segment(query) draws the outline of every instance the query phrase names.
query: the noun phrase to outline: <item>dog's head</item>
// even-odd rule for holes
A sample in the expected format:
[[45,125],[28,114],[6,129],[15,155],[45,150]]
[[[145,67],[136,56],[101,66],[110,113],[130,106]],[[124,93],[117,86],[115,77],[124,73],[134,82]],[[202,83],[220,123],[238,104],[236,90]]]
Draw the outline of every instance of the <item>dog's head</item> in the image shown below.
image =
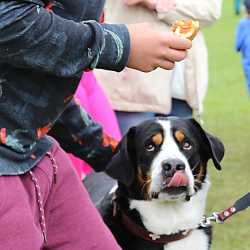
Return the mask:
[[118,146],[117,151],[107,168],[107,173],[112,177],[118,180],[120,186],[125,189],[130,198],[146,200],[150,199],[173,200],[187,198],[195,194],[201,187],[206,178],[207,170],[207,163],[209,159],[212,159],[214,165],[219,171],[221,168],[220,162],[224,155],[224,147],[220,140],[204,131],[200,125],[193,119],[174,119],[158,118],[144,122],[136,127],[132,127],[123,138]]

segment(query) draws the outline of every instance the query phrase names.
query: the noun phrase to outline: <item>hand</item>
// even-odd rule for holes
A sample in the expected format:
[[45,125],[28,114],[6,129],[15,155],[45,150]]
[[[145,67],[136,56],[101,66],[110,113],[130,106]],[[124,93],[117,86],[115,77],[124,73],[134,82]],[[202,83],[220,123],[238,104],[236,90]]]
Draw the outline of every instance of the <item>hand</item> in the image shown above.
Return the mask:
[[177,61],[180,61],[186,58],[187,53],[187,49],[191,47],[192,43],[187,39],[174,35],[169,32],[161,32],[157,31],[150,25],[146,23],[139,24],[128,25],[128,29],[130,34],[131,45],[131,49],[127,67],[139,70],[145,72],[149,72],[159,67],[165,69],[172,69]]
[[156,8],[157,0],[123,0],[124,4],[129,5],[127,6],[136,5],[141,5],[151,10],[155,10]]

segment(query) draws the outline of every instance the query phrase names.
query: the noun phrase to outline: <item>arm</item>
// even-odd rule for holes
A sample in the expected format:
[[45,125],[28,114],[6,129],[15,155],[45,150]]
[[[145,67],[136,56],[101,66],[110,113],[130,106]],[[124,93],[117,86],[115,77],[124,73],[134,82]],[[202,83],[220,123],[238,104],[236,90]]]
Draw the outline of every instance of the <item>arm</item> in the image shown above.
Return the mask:
[[197,0],[175,0],[176,5],[175,8],[169,11],[165,12],[161,11],[157,11],[157,16],[158,14],[159,19],[164,21],[168,24],[170,25],[176,20],[185,18],[189,19],[198,20],[200,23],[201,28],[202,28],[211,24],[217,20],[221,15],[222,0],[211,0],[207,1]]
[[1,10],[0,15],[0,61],[21,68],[31,68],[43,72],[56,75],[62,77],[70,77],[76,75],[85,69],[96,67],[120,71],[127,63],[129,52],[129,36],[127,28],[123,25],[116,25],[100,24],[94,21],[83,23],[79,23],[65,19],[51,12],[46,11],[43,7],[30,3],[26,3],[19,1],[0,1]]
[[[191,47],[191,42],[185,39],[171,35],[169,32],[161,32],[157,31],[151,26],[147,24],[132,24],[127,27],[123,25],[100,24],[95,21],[80,23],[67,19],[61,17],[51,12],[46,11],[43,7],[31,3],[19,1],[9,1],[0,1],[0,62],[8,64],[18,68],[29,68],[37,71],[62,77],[72,77],[81,73],[84,69],[91,68],[99,68],[110,70],[120,71],[127,65],[128,67],[147,72],[151,71],[158,67],[166,69],[172,69],[176,61],[183,60],[186,56],[186,50]],[[148,46],[141,46],[142,43]],[[144,29],[144,33],[139,32]]]
[[84,110],[73,99],[68,105],[63,113],[57,121],[52,129],[49,134],[55,138],[66,152],[71,153],[80,158],[84,160],[88,163],[97,171],[103,171],[112,156],[117,143],[116,141],[104,133],[102,129],[98,124],[94,123]]
[[53,8],[53,12],[62,17],[66,19],[75,20],[73,21],[80,22],[86,20],[94,20],[98,21],[101,14],[104,6],[105,0],[73,0],[75,1],[69,0],[56,0],[58,1],[54,2]]

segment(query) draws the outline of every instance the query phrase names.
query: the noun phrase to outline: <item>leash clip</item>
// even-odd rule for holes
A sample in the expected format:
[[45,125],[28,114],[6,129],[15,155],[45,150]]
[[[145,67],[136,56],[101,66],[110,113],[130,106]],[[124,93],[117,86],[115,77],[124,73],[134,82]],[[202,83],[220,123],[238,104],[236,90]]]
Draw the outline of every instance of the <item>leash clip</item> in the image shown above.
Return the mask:
[[205,217],[207,216],[203,216],[203,218],[201,222],[200,221],[200,226],[202,227],[206,227],[204,228],[211,226],[213,222],[217,223],[218,224],[222,224],[225,222],[221,220],[220,219],[218,215],[219,214],[215,212],[211,215],[213,216]]
[[219,213],[215,212],[209,217],[204,216],[199,224],[199,227],[207,227],[211,226],[212,222],[214,222],[218,224],[223,224],[225,220],[226,220],[235,214],[250,207],[250,192],[248,193],[236,201],[233,206],[230,207]]

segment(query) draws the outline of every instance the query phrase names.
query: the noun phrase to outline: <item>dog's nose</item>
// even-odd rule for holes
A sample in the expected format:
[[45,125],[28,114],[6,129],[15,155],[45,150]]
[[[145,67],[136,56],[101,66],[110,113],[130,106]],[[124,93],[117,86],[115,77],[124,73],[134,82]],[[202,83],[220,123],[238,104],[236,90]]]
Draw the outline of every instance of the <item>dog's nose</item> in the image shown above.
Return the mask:
[[168,172],[173,171],[177,171],[184,170],[185,168],[185,163],[182,161],[178,159],[169,159],[162,162],[162,167],[164,171]]

